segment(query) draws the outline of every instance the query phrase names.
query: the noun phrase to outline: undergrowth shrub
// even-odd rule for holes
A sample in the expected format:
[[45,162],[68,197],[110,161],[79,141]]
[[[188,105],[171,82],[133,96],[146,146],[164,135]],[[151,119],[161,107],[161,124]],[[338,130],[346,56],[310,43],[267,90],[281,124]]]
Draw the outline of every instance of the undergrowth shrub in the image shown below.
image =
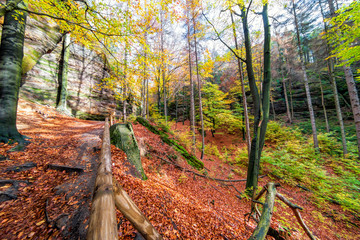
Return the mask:
[[334,156],[341,156],[342,152],[342,147],[338,141],[333,137],[330,136],[333,134],[329,133],[319,133],[318,136],[319,146],[321,153],[323,153]]
[[[312,138],[311,135],[307,138],[302,137],[298,138],[300,131],[296,129],[287,129],[276,124],[270,124],[271,133],[270,137],[280,137],[276,148],[268,148],[263,151],[262,158],[262,162],[266,162],[265,168],[274,176],[278,178],[282,181],[294,186],[299,184],[304,186],[313,192],[314,202],[322,209],[330,209],[329,202],[341,205],[343,209],[356,213],[360,213],[360,204],[358,200],[360,197],[360,182],[359,178],[360,172],[360,167],[358,162],[351,157],[345,158],[341,157],[341,146],[338,140],[330,135],[332,133],[322,133],[318,135],[320,153],[314,150]],[[289,137],[287,140],[283,137],[286,132]],[[290,131],[294,134],[289,135]]]
[[217,145],[209,143],[205,145],[205,154],[207,155],[211,155],[216,157],[221,158],[221,154],[217,146]]
[[269,121],[267,127],[267,129],[265,137],[265,141],[268,142],[276,144],[281,144],[286,142],[287,141],[291,140],[300,139],[302,138],[302,134],[296,129],[292,129],[284,126],[280,123],[275,121]]

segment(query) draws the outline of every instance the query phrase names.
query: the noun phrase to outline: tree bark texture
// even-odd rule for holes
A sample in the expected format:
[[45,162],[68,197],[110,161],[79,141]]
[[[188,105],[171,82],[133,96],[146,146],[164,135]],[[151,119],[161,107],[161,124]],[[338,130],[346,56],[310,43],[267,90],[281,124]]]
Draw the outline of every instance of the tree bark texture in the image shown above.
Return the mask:
[[247,15],[245,6],[241,6],[241,14],[244,36],[245,45],[246,63],[246,68],[248,76],[249,84],[254,106],[254,132],[253,137],[251,143],[251,147],[249,157],[249,162],[248,166],[246,188],[248,189],[252,189],[253,193],[257,185],[257,179],[259,172],[258,154],[259,144],[258,138],[259,136],[259,126],[261,114],[260,111],[260,98],[258,90],[255,79],[252,63],[252,55],[250,37]]
[[58,109],[65,112],[67,108],[67,99],[68,91],[67,93],[68,73],[68,62],[70,54],[70,33],[66,33],[63,38],[63,42],[61,56],[59,67],[58,81],[59,83],[57,99],[56,103]]
[[111,161],[110,139],[109,124],[108,119],[106,119],[105,122],[101,151],[100,156],[100,164],[97,173],[95,184],[95,191],[92,204],[91,213],[87,237],[88,240],[92,239],[96,240],[109,239],[118,239],[117,228],[116,214],[115,207],[115,201],[113,187],[113,183]]
[[267,234],[269,229],[275,201],[276,193],[276,188],[274,183],[268,183],[267,186],[267,191],[266,198],[265,202],[263,206],[263,210],[261,215],[260,220],[256,228],[253,233],[249,239],[250,240],[264,240]]
[[196,31],[196,24],[194,11],[193,9],[192,15],[193,25],[194,43],[195,59],[197,75],[198,88],[199,108],[199,112],[201,128],[202,147],[201,150],[201,157],[200,159],[202,160],[204,156],[205,146],[205,142],[204,123],[203,118],[202,99],[202,84],[200,78],[198,60],[197,44]]
[[242,7],[241,11],[245,41],[246,57],[246,61],[249,83],[254,105],[254,131],[249,159],[246,188],[251,190],[253,194],[255,193],[257,188],[261,154],[263,146],[264,146],[266,129],[269,118],[270,98],[271,76],[271,67],[270,62],[271,58],[270,51],[270,44],[271,40],[267,9],[268,9],[268,4],[264,3],[262,14],[264,29],[264,67],[261,99],[257,88],[252,65],[252,59],[250,37],[247,19],[247,14],[244,7]]
[[167,114],[168,116],[167,109],[167,103],[166,88],[165,69],[164,54],[165,56],[164,47],[164,36],[163,21],[164,21],[163,17],[163,13],[162,9],[160,13],[161,23],[161,31],[160,35],[161,53],[161,69],[163,84],[163,92],[164,110],[165,122],[167,122]]
[[[340,127],[342,143],[343,150],[343,154],[344,156],[348,153],[347,148],[346,138],[344,125],[341,108],[340,104],[339,99],[336,81],[334,77],[333,66],[334,66],[332,57],[327,60],[328,73],[332,88],[337,116]],[[327,23],[326,25],[324,11],[320,0],[319,0],[319,4],[322,16],[323,17],[324,27],[325,32],[329,31],[328,30]],[[330,56],[330,51],[331,47],[328,42],[329,41],[326,41],[327,45],[326,50],[327,51],[327,55]],[[332,0],[328,0],[331,1],[330,3],[329,1],[330,12],[333,13],[331,9]],[[332,9],[334,6],[332,5]]]
[[344,65],[343,67],[345,74],[346,81],[349,95],[350,97],[354,120],[356,129],[357,140],[358,146],[359,156],[360,158],[360,106],[358,94],[352,71],[350,67],[351,66]]
[[[191,45],[190,26],[190,10],[188,9],[187,29],[188,51],[189,68],[190,88],[190,123],[191,127],[192,143],[192,154],[195,155],[195,146],[196,142],[195,129],[195,114],[194,95],[194,84],[192,76],[192,70],[191,51]],[[187,7],[190,8],[190,6]]]
[[[0,132],[0,142],[7,142],[11,139],[21,143],[26,139],[18,131],[16,125],[17,111],[18,95],[21,82],[22,64],[24,40],[27,13],[23,11],[18,11],[13,10],[5,12],[5,14],[1,38],[0,55]],[[15,4],[15,0],[7,0],[6,5]],[[27,8],[26,4],[22,1],[18,4],[22,8]]]
[[[247,148],[248,152],[248,156],[250,156],[251,142],[250,127],[248,113],[247,105],[247,101],[245,87],[244,78],[243,80],[242,64],[241,59],[237,58],[238,69],[240,81],[241,82],[242,102],[243,107],[245,124],[246,136]],[[239,50],[239,46],[238,46],[236,30],[235,26],[235,22],[234,20],[232,11],[230,11],[230,14],[232,23],[232,27],[234,39],[236,50]]]
[[317,151],[319,148],[317,136],[317,132],[314,113],[312,103],[310,91],[306,69],[303,57],[303,53],[301,44],[300,39],[300,35],[297,17],[296,11],[295,4],[294,0],[292,0],[293,4],[293,8],[294,20],[297,38],[297,42],[299,51],[299,55],[301,63],[301,67],[303,74],[303,78],[304,82],[307,101],[308,108],[309,112],[312,129],[312,132],[314,144],[314,147]]
[[321,77],[319,78],[320,82],[319,80],[320,84],[321,96],[321,101],[323,109],[325,121],[326,126],[326,130],[329,134],[330,130],[328,120],[326,108],[325,103],[323,90]]

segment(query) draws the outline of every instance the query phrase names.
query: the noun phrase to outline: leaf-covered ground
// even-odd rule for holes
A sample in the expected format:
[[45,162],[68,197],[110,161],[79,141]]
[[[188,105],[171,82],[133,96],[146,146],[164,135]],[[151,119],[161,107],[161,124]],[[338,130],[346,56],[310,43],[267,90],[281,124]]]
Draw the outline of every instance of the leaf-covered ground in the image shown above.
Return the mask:
[[[93,183],[96,169],[103,123],[80,120],[59,115],[51,108],[39,106],[21,100],[18,117],[18,125],[21,133],[32,138],[31,142],[23,152],[8,152],[13,146],[0,144],[0,154],[7,158],[0,161],[1,178],[17,181],[0,185],[1,197],[17,194],[17,199],[0,202],[0,239],[81,239],[85,237],[91,202]],[[142,159],[145,172],[149,179],[142,181],[125,174],[122,162],[127,160],[125,154],[120,150],[112,146],[113,173],[120,183],[165,239],[248,239],[257,224],[243,215],[249,212],[250,201],[244,197],[240,199],[235,195],[241,195],[235,189],[242,192],[246,182],[220,182],[200,177],[188,172],[183,171],[171,164],[165,163],[162,158],[188,169],[192,169],[175,151],[161,141],[159,137],[137,123],[134,131],[139,143],[145,146],[147,153]],[[337,215],[322,211],[312,203],[312,193],[299,188],[283,185],[278,191],[305,209],[301,213],[309,227],[319,239],[357,239],[360,233],[358,220],[342,210],[339,206],[333,204],[332,209]],[[222,150],[222,157],[214,151],[205,157],[204,162],[206,169],[202,174],[223,179],[245,179],[246,168],[240,169],[231,165],[228,160],[234,152],[229,150],[244,146],[243,141],[234,136],[223,134],[216,134],[214,139],[210,133],[206,140],[207,144],[215,145]],[[290,234],[286,239],[308,239],[297,222],[290,209],[276,201],[272,226],[276,230],[282,229]],[[129,222],[118,211],[119,239],[132,239],[136,232]],[[83,173],[74,173],[47,169],[48,163],[83,168]],[[31,162],[37,166],[19,173],[8,168]],[[178,123],[176,130],[182,133],[187,130],[187,126]],[[259,181],[261,186],[272,180],[266,176]],[[338,213],[348,217],[349,222],[337,219]],[[224,158],[225,146],[229,154]]]

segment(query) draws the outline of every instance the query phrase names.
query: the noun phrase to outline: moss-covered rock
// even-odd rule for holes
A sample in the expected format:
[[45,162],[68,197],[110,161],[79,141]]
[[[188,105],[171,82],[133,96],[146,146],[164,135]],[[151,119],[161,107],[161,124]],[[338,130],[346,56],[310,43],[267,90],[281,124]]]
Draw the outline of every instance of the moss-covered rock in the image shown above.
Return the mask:
[[178,152],[187,160],[188,164],[192,166],[197,169],[203,169],[204,165],[203,162],[196,158],[197,157],[191,154],[182,146],[174,139],[169,138],[169,136],[164,132],[159,129],[155,126],[151,125],[147,120],[141,117],[137,117],[136,121],[138,122],[152,132],[160,136],[163,142],[164,142],[170,146],[171,146]]
[[130,164],[125,164],[129,169],[129,173],[133,176],[146,180],[147,178],[143,169],[141,161],[140,152],[134,133],[132,127],[131,123],[127,123],[125,124],[115,124],[110,127],[110,138],[111,144],[115,145],[118,148],[124,151],[127,155],[127,159]]

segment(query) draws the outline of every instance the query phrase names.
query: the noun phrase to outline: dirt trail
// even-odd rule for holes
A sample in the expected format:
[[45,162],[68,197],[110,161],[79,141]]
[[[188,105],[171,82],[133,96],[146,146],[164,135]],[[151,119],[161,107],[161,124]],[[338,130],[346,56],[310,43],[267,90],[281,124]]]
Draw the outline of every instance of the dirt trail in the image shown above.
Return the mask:
[[[53,108],[41,106],[20,100],[18,116],[18,127],[21,133],[31,138],[31,142],[23,152],[6,152],[12,147],[5,144],[0,145],[0,154],[6,156],[6,160],[0,162],[1,179],[23,180],[29,183],[18,186],[17,199],[0,203],[0,236],[5,239],[20,239],[24,238],[37,239],[63,238],[68,239],[85,239],[87,222],[88,221],[96,170],[103,127],[103,123],[80,120],[60,115]],[[52,170],[46,167],[51,164],[83,168],[81,173]],[[36,167],[24,171],[16,172],[12,171],[2,172],[10,166],[16,166],[28,162],[34,163]],[[1,186],[3,191],[12,186],[7,185]]]

